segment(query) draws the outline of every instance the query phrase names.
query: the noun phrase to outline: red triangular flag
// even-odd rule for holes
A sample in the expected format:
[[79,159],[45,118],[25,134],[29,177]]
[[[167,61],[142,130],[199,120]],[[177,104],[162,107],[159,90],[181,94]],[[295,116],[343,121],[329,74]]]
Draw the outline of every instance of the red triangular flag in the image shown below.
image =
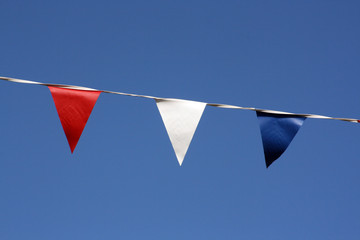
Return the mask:
[[96,102],[101,92],[102,91],[94,91],[80,90],[68,89],[56,87],[48,87],[52,95],[58,114],[66,136],[72,153],[76,146],[89,117]]

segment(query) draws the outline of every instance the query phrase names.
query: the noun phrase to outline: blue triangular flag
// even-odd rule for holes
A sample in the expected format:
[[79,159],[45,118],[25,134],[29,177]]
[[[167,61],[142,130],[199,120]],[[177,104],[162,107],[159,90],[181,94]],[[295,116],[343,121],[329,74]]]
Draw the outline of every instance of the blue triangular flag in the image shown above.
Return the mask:
[[262,139],[266,163],[266,167],[269,167],[274,161],[280,157],[287,148],[304,122],[307,117],[301,117],[292,115],[280,114],[274,114],[259,112],[257,112]]

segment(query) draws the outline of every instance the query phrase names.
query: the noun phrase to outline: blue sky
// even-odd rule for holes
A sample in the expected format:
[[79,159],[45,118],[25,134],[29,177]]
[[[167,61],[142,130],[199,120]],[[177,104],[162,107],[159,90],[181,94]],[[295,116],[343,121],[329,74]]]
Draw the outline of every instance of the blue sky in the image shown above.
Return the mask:
[[[183,164],[180,168],[158,111],[153,100],[101,94],[75,151],[71,154],[50,93],[46,87],[0,82],[1,119],[0,156],[0,238],[5,240],[30,239],[318,239],[357,239],[360,234],[359,141],[360,128],[357,124],[326,120],[307,119],[284,155],[266,170],[258,121],[254,112],[207,107],[203,115]],[[359,107],[360,18],[358,1],[132,1],[17,1],[1,0],[0,5],[0,75],[44,82],[70,84],[117,91],[304,113],[314,113],[338,117],[360,118]]]

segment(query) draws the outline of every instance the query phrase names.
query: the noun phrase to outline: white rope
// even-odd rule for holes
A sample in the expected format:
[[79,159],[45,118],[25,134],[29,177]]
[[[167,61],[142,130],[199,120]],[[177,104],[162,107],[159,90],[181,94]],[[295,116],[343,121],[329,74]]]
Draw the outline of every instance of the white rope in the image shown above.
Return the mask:
[[[79,86],[59,84],[54,84],[44,83],[26,80],[6,77],[0,77],[0,81],[1,80],[18,83],[29,84],[41,85],[46,86],[52,86],[62,88],[78,90],[93,91],[100,91],[106,93],[121,95],[128,96],[145,98],[159,100],[171,100],[169,99],[178,100],[185,100],[183,99],[163,98],[145,95],[134,94],[118,92],[113,91],[99,90],[91,88]],[[248,110],[265,113],[276,114],[303,117],[309,118],[324,119],[337,120],[356,123],[360,123],[360,120],[356,119],[348,118],[337,118],[314,114],[301,114],[279,111],[271,110],[254,108],[250,107],[243,107],[232,105],[212,103],[205,103],[209,106],[221,108],[234,109]]]

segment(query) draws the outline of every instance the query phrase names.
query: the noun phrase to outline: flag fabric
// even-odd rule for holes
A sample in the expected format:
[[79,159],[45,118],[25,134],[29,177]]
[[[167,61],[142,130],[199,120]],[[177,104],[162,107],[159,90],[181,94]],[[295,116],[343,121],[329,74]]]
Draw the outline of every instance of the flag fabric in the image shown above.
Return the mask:
[[274,114],[261,112],[257,111],[257,115],[259,122],[263,145],[266,164],[266,167],[269,167],[274,161],[280,157],[287,148],[295,136],[302,125],[306,118],[307,117],[293,116],[282,114]]
[[52,95],[61,123],[69,144],[72,154],[83,131],[94,106],[101,92],[102,91],[90,91],[69,89],[49,86],[49,89]]
[[156,103],[163,121],[177,158],[180,165],[181,166],[199,122],[206,106],[206,103],[185,100],[166,99],[156,99]]

